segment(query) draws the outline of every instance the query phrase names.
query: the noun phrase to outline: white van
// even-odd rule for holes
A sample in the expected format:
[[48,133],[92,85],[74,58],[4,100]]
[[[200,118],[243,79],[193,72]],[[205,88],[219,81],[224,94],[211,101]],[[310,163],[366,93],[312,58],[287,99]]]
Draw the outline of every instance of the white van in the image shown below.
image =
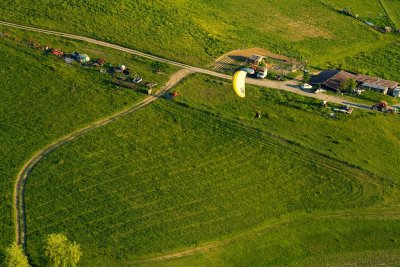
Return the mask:
[[259,68],[257,72],[257,77],[258,79],[262,79],[266,78],[268,73],[267,68]]

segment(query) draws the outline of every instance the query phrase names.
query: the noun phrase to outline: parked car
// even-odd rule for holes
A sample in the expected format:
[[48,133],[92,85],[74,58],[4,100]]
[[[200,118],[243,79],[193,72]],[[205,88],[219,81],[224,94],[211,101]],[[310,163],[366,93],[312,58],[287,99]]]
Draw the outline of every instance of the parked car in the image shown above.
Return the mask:
[[318,89],[317,89],[313,92],[317,94],[319,93],[323,93],[327,91],[325,90],[320,88]]
[[312,89],[313,88],[310,84],[306,83],[305,83],[301,85],[301,89]]
[[262,68],[260,67],[257,72],[257,78],[259,79],[263,79],[267,77],[268,72],[267,68]]

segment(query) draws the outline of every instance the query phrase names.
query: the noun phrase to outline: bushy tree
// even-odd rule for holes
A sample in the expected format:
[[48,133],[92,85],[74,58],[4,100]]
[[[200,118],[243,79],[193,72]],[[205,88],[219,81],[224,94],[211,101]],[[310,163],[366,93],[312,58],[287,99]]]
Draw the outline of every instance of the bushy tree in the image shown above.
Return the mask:
[[6,251],[6,265],[4,266],[11,267],[29,267],[28,259],[26,255],[24,254],[23,250],[20,246],[15,243],[13,243]]
[[82,253],[79,245],[74,242],[69,241],[64,234],[51,234],[47,236],[47,241],[45,247],[45,255],[48,259],[49,266],[56,267],[74,267],[79,261],[82,255]]
[[353,92],[354,88],[355,90],[357,86],[357,82],[353,79],[350,78],[346,80],[342,83],[341,87],[342,91]]

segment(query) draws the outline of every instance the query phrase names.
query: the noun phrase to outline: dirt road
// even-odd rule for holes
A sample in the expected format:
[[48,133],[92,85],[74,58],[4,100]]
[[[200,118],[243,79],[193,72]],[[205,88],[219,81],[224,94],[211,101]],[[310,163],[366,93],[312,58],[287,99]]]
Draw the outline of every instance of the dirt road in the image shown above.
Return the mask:
[[[110,48],[152,60],[172,65],[184,69],[175,74],[163,89],[157,95],[149,97],[137,104],[127,109],[72,133],[56,141],[35,154],[23,167],[18,175],[14,190],[14,199],[16,234],[16,238],[17,242],[25,246],[26,236],[25,208],[24,199],[25,184],[29,174],[41,159],[53,151],[60,146],[75,139],[84,134],[92,130],[112,122],[121,117],[137,110],[151,103],[173,86],[189,73],[200,73],[228,80],[231,80],[231,76],[206,69],[196,67],[170,60],[148,54],[135,50],[91,38],[65,33],[36,28],[2,21],[0,21],[0,25],[30,31],[51,35],[64,37],[70,39],[83,41]],[[339,104],[349,105],[358,108],[369,110],[371,107],[362,104],[352,103],[338,97],[322,95],[301,91],[298,87],[298,83],[294,81],[280,82],[267,80],[247,79],[247,84],[287,91],[306,96]]]
[[[229,75],[223,74],[210,70],[192,66],[174,61],[155,56],[131,49],[91,38],[71,34],[48,30],[6,22],[0,20],[0,25],[6,26],[19,29],[36,32],[57,36],[61,36],[70,39],[83,41],[114,49],[135,55],[155,61],[161,62],[189,70],[192,72],[200,73],[228,80],[233,78]],[[372,108],[366,105],[353,103],[341,98],[305,92],[300,90],[297,82],[293,81],[285,82],[280,82],[267,80],[247,79],[246,83],[249,84],[275,89],[283,90],[306,96],[322,100],[326,100],[338,104],[349,105],[353,107],[368,110]]]
[[87,126],[77,130],[55,141],[36,153],[27,161],[18,174],[14,189],[14,202],[16,241],[17,243],[22,245],[25,250],[26,246],[26,224],[25,203],[24,198],[26,187],[26,183],[30,173],[41,160],[56,149],[65,144],[72,141],[85,134],[95,129],[113,122],[126,115],[134,112],[153,102],[164,95],[169,90],[182,80],[182,79],[191,73],[191,70],[183,69],[172,75],[166,85],[153,95],[146,98],[140,102],[133,105],[117,113],[90,124]]

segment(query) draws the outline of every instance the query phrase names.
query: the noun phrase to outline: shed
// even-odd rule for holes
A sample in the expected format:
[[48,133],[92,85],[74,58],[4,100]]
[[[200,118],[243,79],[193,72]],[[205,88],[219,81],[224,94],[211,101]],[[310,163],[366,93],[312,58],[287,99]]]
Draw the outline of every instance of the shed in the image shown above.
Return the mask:
[[317,75],[313,75],[310,80],[309,83],[309,84],[313,85],[317,85],[322,84],[340,72],[340,70],[324,70]]
[[309,84],[314,85],[320,85],[324,87],[325,88],[330,89],[335,91],[340,90],[342,85],[345,81],[349,79],[353,79],[356,80],[356,75],[352,73],[340,70],[326,70],[317,75],[312,77],[309,83]]
[[322,84],[325,85],[327,87],[336,91],[342,89],[342,84],[347,81],[345,80],[352,79],[356,80],[356,75],[349,72],[344,71],[340,71],[335,75],[324,83]]
[[255,65],[259,65],[264,59],[266,57],[259,55],[253,55],[249,57],[248,57],[246,61],[249,64]]
[[393,97],[400,97],[400,87],[395,87],[397,88],[393,89],[392,94]]
[[398,87],[399,83],[395,81],[392,81],[370,76],[358,74],[356,79],[360,86],[364,88],[369,89],[380,92],[384,94],[385,94],[389,93],[387,92],[393,90]]
[[379,92],[385,95],[386,95],[388,91],[388,87],[383,86],[372,83],[369,83],[365,82],[361,84],[361,87],[365,89],[368,89]]

